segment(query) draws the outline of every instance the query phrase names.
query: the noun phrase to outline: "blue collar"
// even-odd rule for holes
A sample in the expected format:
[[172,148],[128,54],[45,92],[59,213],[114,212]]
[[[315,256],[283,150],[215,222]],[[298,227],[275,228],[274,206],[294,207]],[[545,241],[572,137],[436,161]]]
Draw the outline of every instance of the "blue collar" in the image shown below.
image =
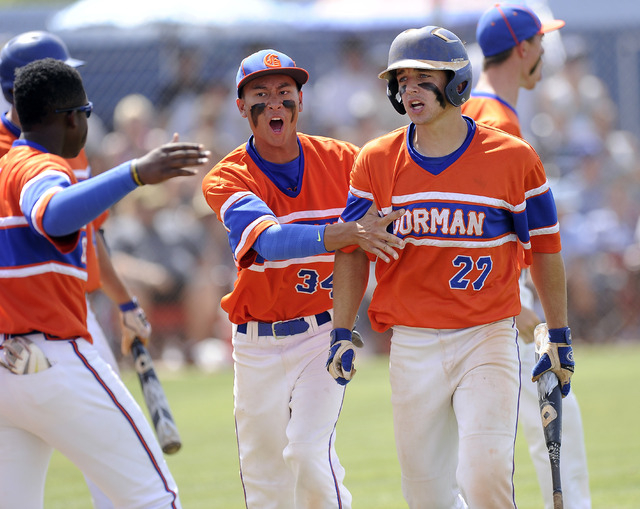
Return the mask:
[[21,129],[14,123],[7,118],[7,111],[0,116],[0,120],[7,129],[15,138],[19,138],[21,134]]
[[258,153],[253,142],[254,138],[252,134],[246,145],[246,150],[251,158],[265,175],[285,194],[291,197],[296,197],[300,193],[304,170],[304,154],[299,139],[297,140],[299,148],[299,157],[287,163],[281,164],[270,162],[262,158]]
[[407,137],[406,142],[409,153],[414,162],[427,171],[434,175],[438,175],[452,164],[464,153],[471,142],[476,131],[476,125],[474,120],[464,115],[463,117],[467,123],[468,131],[465,139],[461,146],[456,149],[453,153],[440,157],[428,157],[423,155],[416,150],[414,146],[414,136],[416,127],[414,123],[410,123],[407,132]]
[[497,95],[492,93],[485,92],[481,92],[472,90],[471,97],[480,97],[489,98],[495,100],[499,102],[509,109],[517,116],[519,115],[516,110],[513,106],[503,99]]
[[45,153],[49,153],[49,152],[46,148],[39,144],[35,142],[23,139],[18,139],[13,142],[12,146],[16,147],[17,146],[28,146],[35,149]]

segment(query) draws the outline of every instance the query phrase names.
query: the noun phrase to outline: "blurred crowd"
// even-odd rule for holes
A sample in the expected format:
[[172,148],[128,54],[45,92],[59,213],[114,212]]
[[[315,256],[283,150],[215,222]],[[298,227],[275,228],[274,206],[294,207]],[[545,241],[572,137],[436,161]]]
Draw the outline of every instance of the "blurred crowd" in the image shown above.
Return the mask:
[[[214,155],[196,177],[171,180],[162,187],[142,188],[114,206],[105,227],[105,236],[113,256],[113,262],[146,311],[153,327],[152,352],[169,361],[203,363],[205,367],[228,360],[231,326],[219,305],[220,298],[231,289],[236,275],[224,229],[201,196],[201,180],[211,167],[230,150],[247,141],[250,131],[237,110],[233,78],[206,83],[200,79],[197,52],[179,53],[174,82],[168,85],[155,105],[140,93],[122,97],[114,112],[111,131],[92,116],[87,151],[95,174],[141,154],[179,132],[181,139],[202,142]],[[549,68],[542,83],[526,99],[527,118],[521,118],[525,137],[540,154],[552,184],[559,211],[568,279],[570,325],[577,341],[605,341],[640,338],[640,325],[636,313],[639,295],[640,253],[640,163],[636,136],[617,129],[617,110],[604,81],[593,73],[583,40],[567,37],[565,64]],[[384,62],[375,61],[357,39],[347,39],[342,49],[342,66],[312,79],[303,89],[304,108],[299,125],[302,131],[336,137],[359,145],[408,121],[387,104],[384,82],[376,77]],[[364,305],[358,323],[370,352],[386,352],[388,337],[370,331]],[[109,305],[98,297],[97,307],[103,310],[102,320],[107,330],[117,331]]]

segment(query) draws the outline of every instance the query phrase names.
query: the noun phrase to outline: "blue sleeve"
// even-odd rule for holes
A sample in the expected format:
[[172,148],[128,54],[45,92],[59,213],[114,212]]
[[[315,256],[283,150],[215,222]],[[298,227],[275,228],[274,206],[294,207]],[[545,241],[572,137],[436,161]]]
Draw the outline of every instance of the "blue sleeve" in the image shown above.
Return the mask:
[[289,224],[273,225],[268,228],[259,235],[253,247],[261,256],[267,260],[282,260],[307,257],[319,254],[327,253],[324,243],[324,235],[325,225]]
[[59,237],[71,234],[90,222],[137,187],[131,175],[129,161],[101,174],[65,188],[52,196],[43,217],[43,227],[46,233],[53,237]]
[[349,193],[346,207],[342,213],[341,218],[344,222],[355,221],[362,218],[370,208],[373,202],[365,198],[361,198]]

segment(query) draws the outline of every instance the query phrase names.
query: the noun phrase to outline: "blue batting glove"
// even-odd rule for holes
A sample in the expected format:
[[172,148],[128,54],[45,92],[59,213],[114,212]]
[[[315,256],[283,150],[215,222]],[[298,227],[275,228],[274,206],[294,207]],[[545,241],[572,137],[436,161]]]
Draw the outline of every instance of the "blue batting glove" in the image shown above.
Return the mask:
[[575,363],[571,343],[571,333],[568,327],[552,329],[548,331],[549,340],[542,350],[540,358],[534,367],[532,373],[532,381],[535,382],[546,372],[551,371],[557,376],[563,397],[566,397],[570,391],[570,379],[574,372]]
[[354,365],[355,357],[355,351],[352,339],[352,331],[344,328],[336,328],[331,331],[331,342],[329,356],[326,365],[327,370],[340,385],[346,385],[352,378],[356,372]]

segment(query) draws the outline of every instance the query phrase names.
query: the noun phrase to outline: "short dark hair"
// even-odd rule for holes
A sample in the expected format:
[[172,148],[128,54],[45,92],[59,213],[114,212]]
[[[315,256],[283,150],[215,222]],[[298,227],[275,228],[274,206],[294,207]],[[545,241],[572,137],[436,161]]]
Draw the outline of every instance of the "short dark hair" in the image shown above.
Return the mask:
[[[486,70],[491,67],[499,65],[506,61],[511,55],[515,49],[516,46],[513,46],[495,55],[489,57],[485,57],[483,61],[483,70]],[[525,40],[531,43],[537,34],[534,34],[534,36],[530,37]]]
[[78,71],[60,60],[49,58],[32,62],[16,70],[16,78],[14,84],[14,103],[23,131],[28,131],[36,125],[41,124],[55,109],[78,106],[86,95],[81,77]]

